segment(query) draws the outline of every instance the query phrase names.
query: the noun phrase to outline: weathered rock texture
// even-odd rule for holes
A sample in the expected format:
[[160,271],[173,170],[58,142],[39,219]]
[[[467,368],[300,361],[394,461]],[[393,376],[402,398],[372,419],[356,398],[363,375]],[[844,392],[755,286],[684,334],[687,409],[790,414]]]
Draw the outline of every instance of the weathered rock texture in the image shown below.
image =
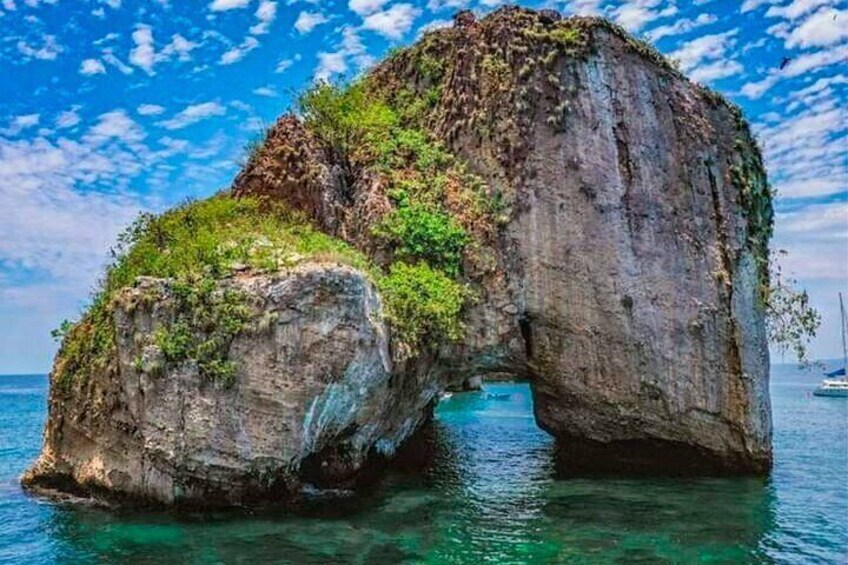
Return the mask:
[[168,503],[233,504],[287,499],[303,480],[320,485],[352,483],[370,455],[392,456],[397,446],[420,425],[436,388],[410,374],[395,378],[378,297],[364,275],[348,267],[308,265],[275,276],[243,275],[221,284],[245,294],[254,313],[251,329],[238,335],[229,348],[229,358],[235,362],[237,386],[227,387],[202,377],[192,362],[168,369],[149,338],[176,315],[167,280],[143,279],[119,296],[114,322],[118,331],[117,359],[85,385],[85,390],[52,387],[44,450],[35,467],[24,477],[24,484]]
[[[438,87],[438,101],[424,118],[427,128],[466,161],[506,203],[508,220],[491,239],[497,266],[483,271],[467,257],[465,277],[478,288],[480,299],[466,314],[467,338],[463,344],[442,348],[440,362],[456,373],[509,370],[532,379],[537,423],[560,440],[564,466],[707,472],[765,472],[771,465],[771,422],[768,389],[768,358],[761,291],[773,212],[759,152],[738,110],[714,93],[687,80],[652,49],[603,20],[580,18],[560,21],[555,15],[507,7],[480,21],[463,13],[454,27],[429,34],[415,47],[392,57],[370,73],[373,84],[389,98],[411,90],[421,96]],[[270,166],[286,166],[273,158],[274,143],[236,180],[236,194],[263,194],[295,203],[306,194],[314,201],[336,200],[338,206],[304,208],[320,225],[368,251],[374,244],[366,237],[374,216],[350,210],[382,210],[379,182],[368,176],[339,192],[338,183],[299,184],[283,191],[261,179]],[[312,161],[313,178],[332,179],[333,163],[317,151]],[[269,134],[272,141],[281,129],[308,136],[294,117],[286,117]]]
[[[563,468],[666,471],[764,473],[771,465],[768,359],[761,298],[772,210],[759,152],[737,109],[684,77],[655,52],[605,21],[505,8],[480,21],[464,12],[453,27],[428,34],[414,47],[395,55],[369,73],[370,86],[389,101],[427,96],[431,100],[420,125],[468,163],[504,206],[500,222],[465,226],[477,238],[464,255],[462,276],[478,296],[465,312],[466,337],[458,343],[444,343],[402,365],[392,364],[393,346],[379,315],[380,301],[363,275],[349,269],[315,266],[275,276],[243,275],[226,282],[249,293],[255,312],[255,330],[237,336],[228,353],[239,368],[235,386],[226,389],[204,380],[190,363],[155,377],[142,369],[157,366],[143,339],[172,316],[166,283],[149,281],[124,293],[116,315],[119,355],[99,376],[70,390],[52,387],[44,453],[24,480],[31,484],[100,489],[162,501],[216,499],[231,503],[291,491],[302,481],[343,485],[357,476],[372,453],[388,455],[424,421],[434,395],[445,386],[484,372],[507,372],[531,379],[538,425],[558,438]],[[381,265],[387,261],[370,228],[393,207],[380,171],[344,168],[295,117],[285,116],[270,130],[267,141],[234,182],[234,196],[257,195],[282,200],[326,231],[352,243]],[[462,215],[463,202],[448,191],[445,208]]]

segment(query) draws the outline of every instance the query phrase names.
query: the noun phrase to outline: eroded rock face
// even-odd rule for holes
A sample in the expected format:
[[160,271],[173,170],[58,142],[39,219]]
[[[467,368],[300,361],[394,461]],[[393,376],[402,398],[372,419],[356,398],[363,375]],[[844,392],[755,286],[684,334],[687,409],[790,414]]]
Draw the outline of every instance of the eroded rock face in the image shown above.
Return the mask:
[[[591,25],[589,48],[583,57],[560,57],[541,79],[539,70],[508,90],[512,94],[525,87],[542,89],[531,114],[518,112],[512,153],[503,154],[511,137],[480,136],[474,122],[458,128],[447,121],[438,123],[451,145],[471,163],[488,163],[478,171],[512,198],[513,212],[503,234],[500,250],[512,303],[521,306],[512,323],[523,331],[525,352],[534,372],[532,380],[537,423],[559,439],[565,466],[707,472],[765,472],[771,465],[771,421],[768,388],[768,354],[759,284],[763,281],[761,250],[752,245],[752,211],[744,205],[748,187],[734,181],[735,169],[756,149],[749,133],[733,110],[699,87],[636,50],[627,39],[605,25]],[[466,100],[465,112],[483,120],[501,110],[505,101],[486,95],[484,81],[469,84],[449,75],[447,90]],[[464,50],[463,65],[480,68],[491,52],[480,46],[511,33],[508,12],[478,29]]]
[[175,317],[174,305],[168,280],[143,279],[120,295],[114,318],[118,339],[116,360],[80,390],[66,390],[55,383],[51,388],[50,415],[42,456],[24,478],[24,484],[170,503],[235,504],[289,499],[303,481],[338,486],[353,483],[369,456],[388,457],[421,423],[436,389],[412,373],[399,380],[389,355],[388,339],[380,311],[380,301],[366,277],[351,268],[325,265],[308,265],[274,276],[243,274],[220,284],[245,296],[253,312],[250,328],[235,337],[228,352],[237,369],[232,387],[202,376],[193,362],[169,366],[149,337]]
[[[559,439],[564,467],[662,471],[763,473],[771,466],[771,420],[768,390],[768,355],[761,298],[772,211],[759,151],[738,111],[711,92],[689,81],[652,50],[605,21],[583,18],[565,20],[517,8],[505,8],[479,21],[462,17],[454,27],[428,34],[419,45],[388,60],[372,72],[374,83],[390,96],[409,89],[423,96],[438,86],[439,98],[424,120],[428,128],[501,194],[509,216],[492,242],[497,265],[481,275],[466,262],[466,279],[477,288],[480,298],[466,313],[467,337],[463,343],[442,347],[440,362],[455,372],[511,371],[532,379],[537,423]],[[348,185],[351,202],[374,197],[373,182]],[[353,214],[335,232],[364,233]],[[424,60],[445,62],[436,74],[420,63]],[[346,237],[362,249],[369,250],[368,239]]]

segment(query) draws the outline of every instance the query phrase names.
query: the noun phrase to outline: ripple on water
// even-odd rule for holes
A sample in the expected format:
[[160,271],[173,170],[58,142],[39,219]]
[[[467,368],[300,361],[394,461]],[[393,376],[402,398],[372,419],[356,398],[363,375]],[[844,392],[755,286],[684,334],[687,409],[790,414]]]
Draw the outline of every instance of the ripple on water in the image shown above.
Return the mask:
[[0,377],[0,562],[63,563],[115,562],[246,563],[646,563],[845,562],[848,543],[848,482],[847,402],[805,396],[809,383],[792,371],[773,378],[776,466],[771,479],[574,479],[558,481],[553,478],[553,441],[533,422],[531,397],[527,385],[489,384],[485,393],[456,394],[438,407],[431,464],[419,474],[391,473],[376,490],[338,501],[316,500],[296,514],[262,513],[197,513],[189,514],[113,512],[47,503],[22,494],[16,479],[38,453],[45,413],[46,379]]

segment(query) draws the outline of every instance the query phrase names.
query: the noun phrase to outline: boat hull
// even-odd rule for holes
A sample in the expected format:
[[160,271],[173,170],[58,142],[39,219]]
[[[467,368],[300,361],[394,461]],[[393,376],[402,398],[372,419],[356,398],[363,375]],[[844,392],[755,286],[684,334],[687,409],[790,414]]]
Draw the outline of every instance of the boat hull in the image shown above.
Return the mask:
[[814,396],[827,397],[839,397],[848,398],[848,389],[837,389],[821,388],[817,388],[813,393]]

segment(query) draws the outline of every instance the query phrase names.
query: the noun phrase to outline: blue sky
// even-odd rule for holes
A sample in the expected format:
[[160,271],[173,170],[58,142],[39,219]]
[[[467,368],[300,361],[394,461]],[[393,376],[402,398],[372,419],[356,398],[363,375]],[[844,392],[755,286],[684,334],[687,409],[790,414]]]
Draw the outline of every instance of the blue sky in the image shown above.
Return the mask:
[[[394,46],[411,42],[424,30],[449,24],[453,12],[464,7],[483,13],[497,8],[498,0],[338,0],[334,1],[212,0],[197,1],[155,0],[0,0],[0,373],[47,372],[56,345],[48,334],[64,318],[75,318],[88,300],[116,234],[141,210],[161,210],[187,197],[202,197],[229,185],[243,158],[245,144],[289,107],[292,94],[316,78],[354,76]],[[828,0],[696,0],[689,2],[575,0],[568,2],[526,2],[530,8],[551,7],[566,13],[593,13],[608,16],[678,60],[690,77],[720,90],[743,107],[764,147],[771,180],[779,192],[775,247],[787,249],[782,269],[796,277],[825,315],[825,323],[811,350],[815,356],[834,357],[839,351],[837,291],[848,292],[848,111],[845,104],[848,87],[848,10],[845,3]],[[783,70],[778,69],[784,56],[792,58]]]

